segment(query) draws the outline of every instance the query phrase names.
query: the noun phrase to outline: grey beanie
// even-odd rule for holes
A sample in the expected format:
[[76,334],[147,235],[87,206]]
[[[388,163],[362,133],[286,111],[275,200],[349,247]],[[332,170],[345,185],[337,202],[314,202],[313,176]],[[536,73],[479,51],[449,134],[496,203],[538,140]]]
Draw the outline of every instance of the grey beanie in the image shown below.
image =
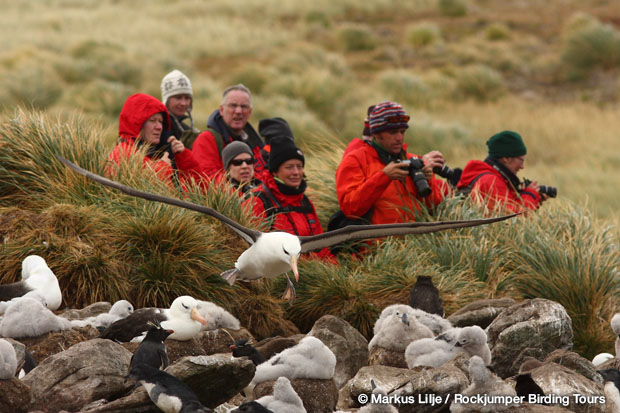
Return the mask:
[[176,69],[165,75],[161,82],[162,102],[167,106],[167,100],[172,96],[183,94],[187,94],[193,97],[192,85],[188,77],[180,71]]
[[222,159],[225,171],[227,170],[230,163],[234,158],[240,154],[245,153],[249,154],[253,157],[253,154],[250,148],[246,143],[239,141],[234,141],[224,147],[222,151]]

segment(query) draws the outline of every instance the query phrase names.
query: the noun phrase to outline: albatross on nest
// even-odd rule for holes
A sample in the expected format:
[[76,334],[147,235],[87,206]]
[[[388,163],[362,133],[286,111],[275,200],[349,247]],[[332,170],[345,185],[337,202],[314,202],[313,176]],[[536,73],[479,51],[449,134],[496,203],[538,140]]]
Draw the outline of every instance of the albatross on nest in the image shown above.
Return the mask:
[[[348,226],[340,229],[311,236],[297,236],[283,232],[274,232],[264,233],[244,226],[211,208],[180,200],[138,190],[121,184],[88,171],[58,155],[58,159],[68,167],[92,180],[121,191],[129,195],[185,208],[206,214],[223,222],[251,246],[238,257],[233,269],[224,272],[220,275],[232,285],[237,279],[250,281],[262,278],[273,278],[292,270],[298,282],[299,278],[297,261],[300,254],[325,248],[347,241],[369,239],[399,235],[430,233],[448,229],[471,227],[500,221],[519,215],[515,214],[494,218],[458,221],[397,223],[391,224]],[[295,301],[295,288],[287,275],[288,285],[283,297],[288,299],[291,304]]]

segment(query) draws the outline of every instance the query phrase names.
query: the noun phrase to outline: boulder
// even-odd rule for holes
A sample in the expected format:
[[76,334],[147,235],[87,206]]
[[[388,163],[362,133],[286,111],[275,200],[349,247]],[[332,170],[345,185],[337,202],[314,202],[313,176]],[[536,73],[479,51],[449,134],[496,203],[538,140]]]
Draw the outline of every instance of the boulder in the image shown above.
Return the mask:
[[354,376],[361,367],[368,365],[368,342],[362,334],[348,323],[340,318],[330,315],[326,315],[317,320],[308,334],[318,338],[336,355],[337,362],[333,379],[338,389],[341,388],[348,380]]
[[90,340],[99,336],[99,331],[91,326],[86,327],[69,329],[57,332],[50,332],[37,337],[21,338],[18,341],[24,344],[32,355],[37,364],[44,360],[50,356],[59,353],[76,344]]
[[590,361],[571,351],[561,350],[555,350],[545,358],[545,362],[552,362],[561,365],[582,375],[588,379],[593,381],[602,385],[604,384],[601,375],[595,370],[597,370]]
[[100,314],[109,312],[112,306],[109,302],[98,302],[90,305],[82,309],[69,309],[58,315],[70,320],[83,319],[90,317],[94,317]]
[[466,365],[467,357],[462,354],[438,368],[418,367],[411,369],[406,369],[377,365],[362,367],[355,376],[340,390],[338,408],[345,410],[360,407],[358,398],[362,393],[370,397],[372,392],[371,379],[390,396],[397,396],[402,400],[413,400],[413,403],[393,403],[401,412],[437,412],[446,411],[450,401],[447,396],[456,393],[461,393],[469,384]]
[[20,413],[29,411],[30,404],[33,396],[31,389],[25,383],[16,378],[5,380],[0,380],[0,412]]
[[[333,379],[328,380],[310,379],[291,379],[290,382],[295,391],[302,400],[305,408],[307,412],[333,412],[338,401],[338,390]],[[254,399],[273,394],[273,386],[276,381],[272,380],[259,383],[255,387],[253,392]]]
[[274,355],[281,352],[286,349],[294,346],[298,344],[300,340],[306,336],[303,334],[298,334],[288,337],[277,336],[263,339],[253,346],[268,360]]
[[447,319],[455,327],[464,327],[477,325],[484,329],[506,308],[516,304],[517,303],[513,298],[505,297],[507,298],[489,299],[477,300],[469,304],[450,315]]
[[130,389],[133,383],[125,380],[125,376],[128,370],[131,357],[130,353],[117,343],[103,339],[94,339],[85,342],[79,343],[57,354],[52,355],[44,360],[24,378],[23,382],[31,388],[33,393],[33,408],[48,411],[58,411],[63,409],[74,411],[95,400],[120,394]]
[[[204,356],[219,353],[233,353],[229,347],[236,338],[252,338],[252,336],[245,328],[238,330],[221,329],[204,331],[200,332],[197,336],[189,340],[183,341],[168,339],[165,342],[168,353],[169,362],[172,364],[184,357],[193,356]],[[121,343],[121,345],[133,354],[137,349],[140,343],[130,343]]]
[[572,349],[573,332],[570,318],[562,305],[546,299],[533,299],[524,301],[503,310],[487,328],[488,341],[492,354],[492,361],[491,365],[500,377],[505,378],[517,374],[524,357],[529,356],[542,360],[550,353],[557,349]]
[[394,367],[401,368],[408,368],[407,363],[405,357],[404,351],[397,351],[389,349],[376,345],[369,351],[368,361],[368,365],[381,365]]
[[20,371],[23,366],[25,360],[25,356],[26,346],[22,343],[14,339],[10,338],[3,338],[12,345],[15,351],[15,353],[17,361],[17,373]]

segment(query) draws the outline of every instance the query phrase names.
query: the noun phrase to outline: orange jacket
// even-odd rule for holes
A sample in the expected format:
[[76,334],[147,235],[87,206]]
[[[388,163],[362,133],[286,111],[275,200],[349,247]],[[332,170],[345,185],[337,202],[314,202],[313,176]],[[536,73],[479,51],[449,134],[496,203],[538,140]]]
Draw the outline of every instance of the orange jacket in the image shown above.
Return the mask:
[[[445,184],[434,177],[429,183],[432,193],[426,198],[420,197],[411,178],[407,177],[405,182],[390,179],[383,171],[385,165],[381,160],[375,149],[370,145],[363,145],[349,153],[344,157],[336,172],[336,180],[337,194],[340,208],[344,214],[350,217],[361,217],[372,209],[371,224],[377,224],[407,222],[415,221],[414,211],[420,211],[422,202],[428,207],[440,204],[443,199],[445,192]],[[413,154],[407,153],[407,158],[417,157]],[[406,144],[402,147],[406,152]]]

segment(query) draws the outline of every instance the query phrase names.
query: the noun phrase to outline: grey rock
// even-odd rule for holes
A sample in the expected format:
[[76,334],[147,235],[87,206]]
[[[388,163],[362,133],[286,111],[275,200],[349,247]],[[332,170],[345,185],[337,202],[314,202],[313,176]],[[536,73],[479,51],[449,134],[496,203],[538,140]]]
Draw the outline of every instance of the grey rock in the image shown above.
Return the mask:
[[[293,388],[298,395],[302,400],[305,408],[307,412],[333,412],[336,406],[338,399],[338,390],[333,379],[328,380],[308,379],[291,379],[290,381]],[[268,395],[273,394],[273,387],[275,380],[258,383],[253,392],[255,399]]]
[[451,322],[454,327],[463,327],[477,325],[484,329],[506,308],[516,304],[515,300],[511,298],[500,298],[496,299],[485,299],[472,302],[450,315],[447,319]]
[[80,319],[84,319],[90,317],[94,317],[100,314],[109,312],[112,306],[110,302],[98,302],[90,305],[82,309],[69,309],[58,315],[70,320]]
[[561,365],[582,375],[588,379],[600,384],[604,384],[602,378],[590,361],[571,351],[561,350],[555,350],[545,358],[545,362],[552,362]]
[[326,315],[317,320],[308,334],[318,338],[336,355],[337,363],[333,379],[337,387],[340,388],[362,367],[368,364],[368,342],[362,334],[348,323],[340,318],[330,315]]
[[300,340],[307,336],[304,334],[298,334],[288,337],[277,336],[263,339],[253,346],[268,360],[275,354],[279,353],[286,349],[294,346],[298,344]]
[[517,374],[524,357],[531,356],[541,360],[556,349],[572,349],[573,332],[570,318],[562,305],[545,299],[531,299],[504,309],[487,328],[488,341],[492,354],[492,366],[494,370],[500,377],[505,378]]
[[21,371],[20,370],[23,366],[25,360],[25,356],[26,346],[22,343],[14,339],[10,338],[3,338],[12,345],[14,349],[16,354],[17,364],[17,372]]
[[408,368],[407,364],[404,351],[397,351],[385,348],[377,345],[372,348],[369,353],[368,360],[368,365],[381,365],[394,367],[401,368]]
[[33,393],[33,408],[48,411],[58,411],[64,409],[74,411],[95,400],[124,392],[130,389],[132,384],[126,381],[124,377],[128,370],[131,354],[116,343],[109,340],[99,339],[94,339],[85,342],[79,343],[62,352],[53,355],[44,360],[24,378],[23,382],[31,388]]

